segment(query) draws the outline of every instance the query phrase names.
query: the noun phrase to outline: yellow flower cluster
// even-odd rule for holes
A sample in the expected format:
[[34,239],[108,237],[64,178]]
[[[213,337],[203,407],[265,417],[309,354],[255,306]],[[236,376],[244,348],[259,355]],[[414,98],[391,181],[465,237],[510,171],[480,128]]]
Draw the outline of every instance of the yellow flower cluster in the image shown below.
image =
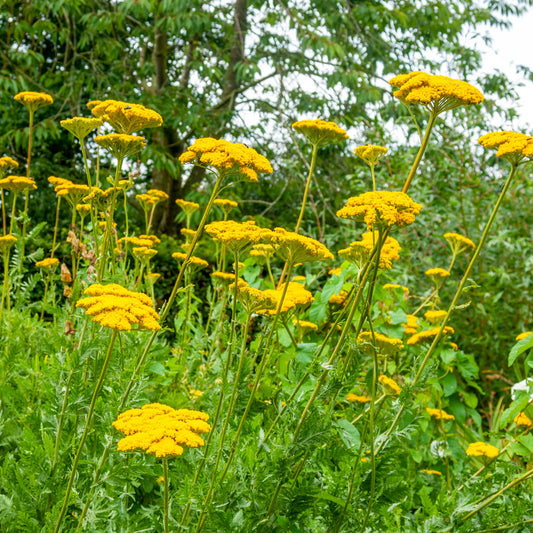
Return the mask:
[[275,254],[275,247],[269,244],[257,244],[252,246],[252,248],[248,254],[252,257],[269,259]]
[[[411,346],[423,343],[424,342],[432,340],[436,336],[440,330],[440,326],[432,329],[420,332],[413,335],[408,339],[406,343]],[[443,335],[449,335],[454,333],[454,329],[449,326],[445,326],[443,331]]]
[[148,128],[159,127],[163,124],[163,120],[160,114],[139,104],[133,104],[119,101],[107,100],[92,106],[91,112],[97,117],[101,117],[113,127],[117,133],[130,135],[142,129]]
[[36,267],[44,269],[50,269],[50,270],[55,267],[59,264],[59,260],[56,258],[46,258],[44,259],[36,262],[35,265]]
[[98,136],[94,139],[97,144],[105,149],[118,159],[119,158],[123,158],[136,153],[146,146],[146,142],[144,137],[125,134],[113,133],[110,134]]
[[75,208],[82,218],[86,216],[90,211],[91,210],[91,206],[89,204],[85,204],[84,203],[80,204],[76,204]]
[[371,401],[371,398],[367,396],[362,396],[356,395],[352,393],[348,393],[346,396],[346,400],[353,403],[353,402],[362,403],[366,403]]
[[369,230],[371,230],[375,227],[390,227],[395,226],[399,227],[413,223],[416,215],[421,211],[422,205],[416,203],[406,194],[402,192],[392,191],[377,191],[364,193],[356,197],[352,197],[348,199],[346,206],[341,209],[337,212],[337,216],[366,222]]
[[461,253],[475,249],[475,243],[471,240],[464,236],[460,234],[454,233],[445,233],[444,236],[451,248],[453,254],[457,255]]
[[156,255],[158,253],[155,249],[147,247],[135,247],[133,248],[132,249],[132,254],[138,259],[142,261],[145,261],[150,259]]
[[[284,313],[295,308],[298,310],[302,309],[313,302],[314,298],[311,292],[305,289],[303,285],[297,282],[288,282],[287,291],[281,308],[279,313]],[[276,306],[272,309],[262,309],[257,312],[261,313],[265,313],[270,315],[274,315],[281,299],[285,284],[277,289],[268,289],[264,291],[267,295],[272,296],[276,301]]]
[[425,312],[424,317],[428,322],[433,323],[440,323],[444,318],[447,314],[447,312],[443,310],[430,310],[430,311]]
[[349,138],[345,130],[339,127],[336,123],[325,121],[321,119],[316,119],[314,120],[304,120],[293,123],[292,128],[296,131],[306,136],[311,144],[318,145],[325,145],[340,142]]
[[225,213],[229,213],[233,208],[237,208],[239,204],[235,201],[227,199],[219,198],[214,200],[214,204],[221,208]]
[[54,185],[54,189],[58,197],[65,197],[74,208],[83,199],[88,196],[91,190],[87,185],[81,184],[76,184],[67,179],[50,177],[47,180]]
[[533,427],[533,421],[524,413],[522,412],[517,415],[516,415],[514,419],[514,423],[518,426]]
[[392,284],[388,283],[383,285],[383,289],[388,290],[394,291],[396,289],[401,289],[403,292],[406,299],[409,295],[409,290],[407,287],[397,284]]
[[15,242],[17,242],[17,238],[10,234],[6,234],[8,235],[0,236],[0,250],[2,253],[8,251]]
[[477,141],[484,147],[490,149],[497,149],[497,156],[506,159],[513,164],[518,164],[525,158],[533,158],[533,137],[520,133],[512,131],[501,131],[488,133],[480,137]]
[[38,189],[34,179],[22,176],[18,176],[10,175],[0,180],[0,189],[4,189],[16,193]]
[[272,173],[273,169],[269,161],[254,150],[242,144],[208,137],[199,139],[182,154],[179,159],[181,163],[193,162],[201,166],[205,165],[209,165],[214,167],[225,174],[236,172],[240,173],[251,181],[257,181],[258,173]]
[[428,277],[430,277],[434,279],[438,279],[445,278],[450,276],[450,272],[445,269],[438,267],[436,268],[432,268],[427,270],[425,273]]
[[477,104],[483,102],[484,98],[482,93],[476,88],[467,82],[439,75],[433,75],[418,71],[399,75],[390,80],[389,84],[399,89],[393,93],[395,97],[407,104],[418,104],[423,105],[432,112],[437,114],[459,106]]
[[14,96],[15,100],[25,106],[30,112],[30,113],[42,107],[53,104],[53,98],[49,95],[45,93],[39,92],[27,91],[23,91]]
[[[268,291],[263,291],[252,287],[243,280],[239,279],[237,286],[237,297],[247,313],[251,313],[257,311],[262,310],[263,312],[269,310],[274,310],[278,304],[278,300],[275,295]],[[228,288],[233,291],[236,285],[233,282]]]
[[18,162],[15,161],[15,160],[8,156],[3,156],[5,157],[0,157],[0,178],[2,178],[6,175],[8,171],[13,169],[19,166]]
[[401,389],[397,383],[392,379],[384,375],[381,375],[378,379],[378,380],[384,387],[387,392],[392,390],[394,394],[399,394],[401,393]]
[[444,410],[431,408],[426,408],[426,410],[430,416],[437,419],[438,420],[455,420],[454,416],[447,413]]
[[228,285],[233,282],[235,281],[235,275],[230,273],[229,273],[217,271],[211,273],[211,276],[216,280],[224,284],[224,285]]
[[178,199],[174,202],[187,214],[191,214],[200,209],[200,205],[198,203],[187,201],[183,199]]
[[169,195],[163,191],[158,189],[150,189],[145,193],[136,195],[136,199],[138,200],[142,207],[145,211],[149,211],[152,207],[156,205],[162,201],[168,200]]
[[205,230],[214,240],[221,243],[234,252],[238,251],[250,244],[258,244],[265,236],[271,234],[270,230],[261,228],[255,225],[255,222],[249,221],[241,223],[231,220],[225,221],[217,221],[206,225]]
[[403,343],[400,339],[392,338],[378,332],[374,332],[374,337],[370,331],[363,331],[358,335],[357,340],[358,344],[361,344],[364,351],[369,353],[372,350],[368,344],[374,345],[377,350],[378,355],[387,355],[392,354],[400,350],[404,347]]
[[318,325],[312,322],[303,320],[299,320],[295,318],[294,317],[293,322],[293,323],[297,328],[299,330],[303,333],[315,332],[318,331]]
[[160,243],[160,239],[154,235],[141,235],[138,237],[135,236],[123,237],[118,240],[119,245],[125,242],[131,243],[133,246],[140,247],[146,247],[150,248]]
[[420,472],[432,475],[435,475],[442,476],[442,473],[439,471],[428,469],[421,469]]
[[531,331],[527,331],[518,335],[515,340],[518,341],[522,340],[528,337],[532,332]]
[[158,323],[159,317],[153,307],[153,302],[147,295],[129,290],[116,284],[93,284],[84,291],[85,298],[81,298],[75,306],[84,308],[87,315],[91,316],[93,321],[115,330],[127,331],[131,330],[132,325],[136,324],[153,332],[162,328]]
[[329,260],[335,259],[328,249],[321,243],[309,237],[304,236],[294,232],[290,232],[282,228],[275,228],[274,232],[269,232],[267,239],[274,245],[284,258],[289,259],[295,264],[312,261]]
[[372,167],[388,152],[388,148],[376,145],[369,144],[359,146],[354,149],[354,153],[359,157],[365,161],[368,165]]
[[[352,242],[348,248],[339,250],[338,254],[344,259],[356,263],[363,264],[368,260],[378,238],[378,231],[366,232],[362,235],[362,240]],[[392,261],[400,258],[399,253],[401,247],[396,239],[391,237],[387,237],[381,249],[379,264],[379,268],[388,269],[392,269]]]
[[[195,256],[190,256],[188,263],[188,265],[199,268],[204,268],[209,266],[209,263],[203,259]],[[172,254],[173,258],[179,261],[184,261],[188,254],[181,252],[176,252]]]
[[100,118],[73,117],[73,118],[60,121],[61,126],[71,133],[81,141],[92,131],[97,128],[103,125],[103,120]]
[[204,440],[199,436],[211,430],[211,426],[206,422],[210,416],[203,412],[187,409],[175,409],[163,404],[153,403],[145,405],[140,409],[131,409],[120,414],[113,424],[115,428],[127,436],[118,441],[117,450],[122,451],[142,450],[157,457],[178,456],[183,453],[185,447],[199,447],[204,445]]
[[348,296],[348,292],[342,289],[338,295],[334,294],[329,298],[328,303],[332,305],[344,305]]
[[414,315],[406,314],[407,319],[407,323],[402,325],[404,328],[404,333],[407,334],[414,334],[417,332],[418,328],[418,317]]
[[499,450],[495,446],[481,442],[470,443],[465,453],[470,456],[483,456],[491,458],[496,458],[499,454]]

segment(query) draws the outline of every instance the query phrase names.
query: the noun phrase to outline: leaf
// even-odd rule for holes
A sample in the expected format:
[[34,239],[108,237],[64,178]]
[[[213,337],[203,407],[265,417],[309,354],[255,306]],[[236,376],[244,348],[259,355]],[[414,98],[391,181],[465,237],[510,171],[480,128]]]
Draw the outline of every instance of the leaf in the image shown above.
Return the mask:
[[337,424],[340,429],[339,433],[344,443],[348,449],[353,450],[358,449],[361,443],[361,439],[360,434],[356,427],[347,420],[345,419],[341,419],[337,421]]
[[528,449],[530,454],[533,454],[533,436],[530,434],[525,434],[518,438],[517,440]]
[[166,370],[164,366],[159,362],[155,361],[151,361],[149,365],[148,366],[148,370],[153,373],[163,376],[166,374]]
[[455,375],[450,372],[446,374],[442,380],[443,387],[444,389],[444,393],[446,397],[450,396],[456,391],[457,387],[457,381]]
[[311,363],[313,359],[313,355],[317,347],[317,343],[299,343],[296,354],[296,360],[300,363],[307,365]]
[[508,361],[508,366],[511,367],[514,362],[519,355],[528,349],[533,347],[533,333],[525,338],[519,341],[514,345],[509,354]]
[[504,411],[501,417],[500,422],[500,429],[503,429],[508,423],[512,419],[528,405],[530,401],[530,396],[529,392],[524,392],[518,396],[517,400],[514,401],[509,408]]

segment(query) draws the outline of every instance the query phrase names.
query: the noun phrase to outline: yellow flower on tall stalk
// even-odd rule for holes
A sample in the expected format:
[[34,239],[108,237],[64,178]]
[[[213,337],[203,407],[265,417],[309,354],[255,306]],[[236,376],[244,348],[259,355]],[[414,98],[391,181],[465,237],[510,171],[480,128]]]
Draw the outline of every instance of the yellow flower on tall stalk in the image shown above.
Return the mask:
[[83,117],[74,117],[60,121],[60,125],[73,135],[82,143],[89,133],[103,125],[103,121],[101,118]]
[[[362,235],[361,241],[355,241],[351,243],[349,247],[338,251],[339,256],[348,261],[358,263],[362,267],[369,259],[378,239],[378,231],[367,232]],[[401,247],[396,239],[387,236],[381,248],[379,260],[379,268],[388,270],[392,268],[392,261],[400,258],[399,253]]]
[[517,426],[532,427],[533,427],[533,422],[525,413],[521,412],[520,413],[516,415],[513,421]]
[[25,192],[31,190],[36,190],[37,186],[35,180],[32,178],[21,176],[10,175],[0,180],[0,188],[7,190],[11,192],[16,193]]
[[[205,260],[201,258],[194,256],[190,256],[188,262],[187,267],[195,269],[204,268],[208,267],[209,263]],[[172,254],[173,258],[181,262],[183,262],[187,258],[187,254],[182,252],[176,252]]]
[[[0,180],[4,178],[9,171],[19,166],[19,165],[15,160],[7,156],[3,156],[5,157],[0,157]],[[2,208],[3,235],[7,235],[6,216],[5,203],[3,191],[3,187],[0,187],[0,201]]]
[[[314,298],[311,292],[305,289],[303,285],[297,282],[288,282],[276,289],[268,289],[263,292],[276,299],[276,307],[278,307],[284,292],[285,294],[281,308],[279,309],[279,313],[285,313],[293,309],[298,313],[313,302]],[[257,311],[258,313],[272,315],[276,315],[276,308],[270,309],[262,309]]]
[[298,121],[292,124],[292,128],[296,131],[306,136],[311,144],[316,145],[325,145],[344,141],[349,138],[345,130],[339,127],[335,122],[327,121],[320,119],[315,119],[313,120],[304,120]]
[[[16,204],[18,196],[21,192],[25,193],[25,204],[23,214],[23,229],[21,238],[22,246],[19,264],[19,274],[24,256],[24,248],[26,221],[27,217],[29,195],[29,191],[37,189],[37,185],[32,177],[10,175],[0,180],[0,190],[6,190],[12,192],[13,195],[9,233],[13,233],[14,221],[16,214]],[[8,231],[4,221],[4,234]],[[3,216],[5,219],[5,211],[3,207]],[[2,201],[2,207],[4,204]]]
[[432,268],[425,271],[425,274],[435,283],[436,289],[439,289],[446,278],[450,276],[450,272],[448,270],[438,267]]
[[424,314],[424,318],[429,322],[433,324],[434,323],[440,323],[446,317],[447,313],[447,311],[443,310],[431,310],[429,311],[428,311]]
[[347,202],[346,206],[337,211],[337,216],[366,223],[369,230],[376,229],[394,228],[412,224],[423,206],[415,202],[406,193],[395,191],[377,191],[364,193],[358,196],[349,198]]
[[53,104],[53,98],[49,95],[45,93],[39,92],[28,91],[20,92],[14,96],[14,100],[15,100],[25,106],[31,114],[39,108]]
[[137,199],[143,210],[145,219],[146,233],[149,234],[151,227],[156,206],[160,203],[169,199],[169,195],[164,191],[157,189],[151,189],[143,194],[137,194],[135,198]]
[[491,458],[495,458],[500,454],[499,450],[495,446],[482,442],[476,442],[470,444],[467,449],[466,454],[470,456],[474,456]]
[[[369,352],[369,344],[375,346],[378,355],[388,356],[395,353],[404,348],[403,342],[400,339],[392,338],[378,332],[362,331],[357,338],[358,343],[365,352]],[[374,353],[372,348],[370,353]]]
[[[409,338],[406,342],[406,344],[411,346],[423,343],[432,341],[436,337],[440,330],[440,326],[432,329],[416,333]],[[443,329],[442,335],[450,335],[455,332],[453,328],[449,326],[445,326]]]
[[383,386],[386,392],[386,393],[399,394],[401,393],[401,389],[399,385],[391,378],[385,375],[381,375],[378,380]]
[[367,403],[372,401],[372,398],[368,396],[363,396],[357,395],[353,393],[348,393],[346,396],[346,400],[353,403]]
[[[251,314],[260,310],[273,310],[276,308],[278,301],[277,297],[267,290],[262,290],[251,287],[248,283],[243,280],[239,279],[237,284],[236,291],[237,297],[247,314]],[[235,282],[228,286],[230,290],[235,290]]]
[[133,104],[120,101],[106,100],[91,107],[91,112],[97,117],[101,118],[110,124],[117,133],[131,135],[131,134],[146,128],[160,127],[163,122],[161,115],[155,111],[138,104]]
[[126,157],[136,153],[146,146],[146,141],[144,137],[125,134],[114,133],[105,135],[98,136],[94,139],[97,144],[105,149],[120,161],[121,161]]
[[416,333],[418,329],[418,317],[414,315],[408,314],[406,315],[407,319],[407,323],[403,324],[404,323],[400,324],[404,327],[404,333],[408,335],[411,335]]
[[448,232],[444,234],[444,237],[447,241],[451,248],[453,254],[458,255],[464,252],[471,251],[475,249],[475,243],[471,240],[464,236],[460,234]]
[[224,216],[224,220],[227,220],[227,218],[229,214],[233,209],[238,207],[238,203],[235,201],[227,199],[219,198],[217,198],[214,202],[215,205],[219,207],[222,211]]
[[443,420],[448,421],[455,420],[455,417],[453,415],[449,414],[443,410],[439,409],[430,408],[426,408],[427,413],[433,418],[437,419],[438,420]]
[[509,161],[512,166],[517,166],[526,159],[531,160],[533,157],[533,137],[520,133],[512,131],[500,131],[488,133],[480,137],[477,141],[485,148],[497,150],[496,155]]
[[4,274],[2,296],[0,303],[0,325],[4,308],[4,304],[7,299],[8,305],[8,313],[10,305],[9,292],[9,252],[12,246],[17,242],[17,238],[11,234],[0,236],[0,252],[4,265]]
[[47,273],[45,284],[45,288],[42,301],[42,307],[41,311],[40,320],[42,321],[44,314],[47,296],[50,279],[52,271],[59,265],[59,261],[57,258],[49,257],[35,263],[35,266],[43,270]]
[[266,237],[270,236],[272,232],[270,230],[258,227],[253,221],[249,221],[241,223],[231,220],[213,222],[205,226],[205,231],[216,241],[221,243],[233,252],[237,252],[249,245],[260,243]]
[[265,240],[276,247],[276,251],[288,262],[293,264],[314,261],[334,260],[333,254],[329,251],[325,245],[314,239],[278,227],[271,232],[265,235]]
[[354,149],[354,153],[359,157],[364,160],[371,169],[371,173],[373,185],[373,190],[375,193],[376,189],[375,172],[374,170],[375,166],[384,155],[388,152],[388,148],[376,145],[369,144],[367,145],[361,145]]

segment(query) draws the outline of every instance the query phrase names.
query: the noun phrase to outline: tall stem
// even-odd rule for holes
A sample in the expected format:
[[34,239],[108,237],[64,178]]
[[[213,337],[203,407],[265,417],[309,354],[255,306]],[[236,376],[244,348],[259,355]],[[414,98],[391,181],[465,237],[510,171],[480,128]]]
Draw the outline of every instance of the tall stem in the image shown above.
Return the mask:
[[162,460],[163,465],[164,483],[164,527],[165,533],[169,533],[169,486],[168,465],[168,461],[167,457],[163,457]]
[[53,258],[54,256],[56,243],[58,227],[59,215],[60,208],[61,198],[62,197],[58,196],[56,211],[56,216],[55,223],[54,227],[53,240],[50,257]]

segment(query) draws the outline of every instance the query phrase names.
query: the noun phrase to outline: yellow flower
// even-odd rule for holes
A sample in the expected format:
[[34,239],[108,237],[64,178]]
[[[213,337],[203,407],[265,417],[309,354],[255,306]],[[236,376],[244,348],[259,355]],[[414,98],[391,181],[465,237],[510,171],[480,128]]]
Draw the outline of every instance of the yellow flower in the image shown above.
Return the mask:
[[126,242],[130,243],[134,246],[139,247],[146,247],[150,248],[155,244],[153,240],[148,236],[142,235],[138,237],[135,236],[123,237],[117,241],[120,244]]
[[[287,292],[279,313],[284,313],[295,308],[300,311],[315,300],[311,292],[305,289],[300,283],[294,282],[288,282]],[[274,308],[270,309],[262,309],[256,312],[272,315],[275,314],[281,298],[285,284],[277,289],[268,289],[262,292],[276,299],[276,304]]]
[[497,149],[497,156],[508,160],[511,164],[516,165],[520,163],[525,158],[533,158],[533,138],[524,134],[511,131],[501,131],[488,133],[480,137],[477,141],[484,147],[490,149]]
[[305,284],[307,280],[308,279],[304,276],[294,276],[292,279],[293,282],[303,282]]
[[75,118],[72,118],[60,121],[61,126],[66,129],[77,138],[81,141],[93,130],[103,125],[103,120],[99,118],[73,117]]
[[115,330],[131,330],[132,325],[137,324],[141,327],[153,331],[158,331],[161,327],[158,323],[159,317],[153,308],[153,302],[147,295],[129,290],[115,284],[104,285],[100,284],[92,284],[84,292],[85,298],[81,298],[76,305],[85,309],[87,315],[91,316],[93,321]]
[[470,456],[483,456],[491,458],[496,458],[499,454],[499,450],[495,446],[481,442],[470,443],[465,453]]
[[134,247],[132,250],[132,254],[137,258],[141,260],[148,260],[150,259],[158,253],[157,250],[147,247]]
[[258,259],[270,259],[274,255],[275,251],[275,247],[269,244],[255,244],[249,252],[249,257],[254,257]]
[[477,104],[483,102],[484,98],[481,92],[469,83],[444,76],[427,74],[423,72],[418,71],[399,75],[390,80],[389,84],[399,89],[392,94],[406,104],[419,104],[425,106],[431,113],[438,114],[459,106]]
[[527,331],[518,335],[515,340],[518,341],[522,340],[528,337],[532,332],[531,331]]
[[[204,268],[209,266],[209,263],[203,259],[192,255],[189,259],[188,266],[191,266],[199,268]],[[186,258],[188,254],[180,252],[176,252],[172,254],[173,258],[179,261],[184,261]]]
[[202,412],[186,409],[174,409],[164,404],[155,403],[146,405],[139,409],[131,409],[120,414],[113,424],[115,428],[126,436],[118,442],[117,449],[123,451],[141,450],[158,457],[177,456],[183,454],[184,446],[191,447],[198,447],[203,446],[204,442],[200,435],[209,431],[211,427],[207,423],[208,415]]
[[91,210],[91,206],[87,204],[77,204],[75,207],[77,211],[83,219],[90,211]]
[[517,426],[533,427],[533,421],[524,413],[522,412],[515,416],[514,421]]
[[4,189],[16,193],[38,189],[34,179],[21,176],[15,176],[11,175],[4,178],[0,180],[0,189]]
[[[406,345],[414,345],[433,340],[436,336],[440,330],[440,326],[432,329],[420,332],[413,335],[407,340]],[[445,326],[443,332],[443,336],[445,335],[454,334],[454,329],[449,326]]]
[[349,138],[346,131],[333,122],[328,122],[321,119],[316,119],[314,120],[304,120],[293,123],[292,128],[298,132],[304,134],[313,145],[325,145],[340,142]]
[[159,203],[168,199],[169,195],[163,191],[156,189],[151,189],[146,192],[148,193],[141,194],[137,194],[136,198],[139,202],[144,210],[147,211],[151,210],[151,208]]
[[270,232],[266,237],[271,243],[277,247],[277,251],[286,259],[290,259],[293,264],[312,261],[331,260],[334,258],[330,251],[321,243],[309,237],[304,236],[294,232],[290,232],[282,228],[275,228],[274,232]]
[[425,274],[430,277],[434,279],[438,279],[445,278],[449,276],[450,276],[450,272],[442,268],[431,268],[426,271]]
[[350,402],[365,403],[370,402],[371,398],[367,396],[359,396],[352,393],[348,393],[346,396],[346,400]]
[[235,201],[227,199],[219,198],[214,200],[214,204],[221,208],[223,212],[227,215],[233,208],[237,208],[239,204]]
[[312,322],[303,320],[299,320],[295,318],[293,318],[293,324],[304,334],[318,331],[318,325]]
[[464,252],[474,250],[475,246],[474,242],[467,238],[462,235],[455,233],[445,233],[444,238],[446,239],[450,246],[453,254],[457,255]]
[[220,282],[225,285],[229,285],[231,283],[235,281],[235,275],[230,273],[216,271],[211,273],[211,275],[214,279],[215,280]]
[[345,304],[346,300],[348,296],[348,292],[344,290],[341,290],[339,294],[339,295],[334,294],[329,298],[328,303],[332,305],[340,305],[338,306]]
[[257,177],[258,173],[272,173],[273,169],[269,161],[254,150],[242,144],[207,137],[199,139],[182,154],[179,159],[181,163],[191,162],[201,166],[209,165],[216,168],[225,175],[237,172],[246,177],[250,181],[257,181]]
[[106,111],[107,107],[113,104],[122,104],[127,105],[127,103],[125,102],[109,99],[102,101],[98,100],[90,101],[86,104],[88,108],[94,116],[99,118],[103,117]]
[[403,292],[406,299],[409,295],[409,290],[408,288],[398,284],[389,284],[389,283],[383,285],[383,289],[388,290],[394,291],[396,289],[401,289]]
[[225,221],[217,221],[206,225],[205,230],[214,240],[220,242],[235,253],[250,244],[256,244],[260,242],[265,235],[271,233],[270,230],[261,228],[255,225],[255,222],[251,221],[240,223],[230,220]]
[[[375,230],[374,232],[365,232],[362,236],[362,240],[352,242],[349,247],[338,251],[339,256],[346,260],[356,263],[365,263],[369,258],[378,238],[378,234]],[[381,249],[379,264],[379,268],[388,269],[392,269],[392,261],[400,259],[399,252],[401,248],[397,240],[391,237],[387,237]]]
[[442,322],[442,321],[447,314],[447,312],[443,310],[430,310],[430,311],[425,312],[424,317],[428,322],[433,323],[438,323]]
[[371,231],[374,227],[382,228],[395,226],[399,227],[413,223],[416,216],[422,208],[420,204],[413,202],[409,196],[403,192],[391,191],[376,191],[364,193],[356,197],[349,198],[345,207],[341,209],[337,212],[337,216],[365,222]]
[[18,102],[24,105],[28,110],[31,113],[42,107],[53,104],[53,98],[49,95],[45,93],[28,91],[23,91],[14,96],[14,99]]
[[89,194],[91,189],[87,185],[79,184],[74,184],[72,181],[67,183],[60,183],[56,185],[54,189],[58,197],[65,197],[70,204],[74,207],[84,198]]
[[384,387],[386,392],[390,392],[391,391],[395,394],[399,394],[401,393],[401,389],[396,382],[392,379],[384,375],[381,375],[378,379],[378,380]]
[[438,420],[442,419],[443,420],[455,420],[454,416],[447,413],[443,410],[440,409],[426,408],[426,410],[430,416],[437,419]]
[[[237,286],[237,298],[247,313],[251,313],[261,310],[263,312],[267,310],[273,310],[277,307],[278,300],[275,295],[268,291],[264,291],[253,288],[243,280],[239,278]],[[230,290],[233,291],[235,287],[234,283],[228,286]],[[234,275],[232,279],[236,279]]]
[[59,265],[59,260],[56,258],[46,258],[42,260],[35,263],[35,266],[39,268],[46,269],[50,269],[50,270],[58,265]]
[[415,334],[418,328],[418,318],[417,316],[408,314],[407,316],[406,314],[407,319],[407,323],[402,325],[404,328],[404,333],[407,334]]
[[187,201],[182,199],[178,199],[174,201],[185,213],[189,215],[200,209],[200,205],[198,203]]
[[0,157],[0,179],[4,177],[7,173],[9,171],[19,166],[19,165],[15,160],[10,157],[6,156],[2,157]]
[[8,235],[0,236],[0,251],[3,253],[9,250],[14,243],[17,242],[17,238],[10,234],[6,234]]
[[[117,133],[130,135],[133,133],[146,128],[161,127],[163,120],[160,114],[139,104],[133,104],[122,102],[112,102],[105,106],[105,112],[101,117],[113,127]],[[99,113],[101,109],[102,104],[91,109],[93,113]]]
[[439,471],[428,469],[421,469],[420,472],[432,475],[435,475],[442,476],[442,473]]
[[94,139],[97,144],[107,150],[116,158],[123,158],[136,153],[146,146],[146,142],[144,137],[125,134],[120,134],[114,133],[105,135],[98,136]]
[[[357,338],[357,342],[362,345],[361,347],[365,353],[370,353],[368,343],[374,345],[379,355],[389,355],[395,353],[404,347],[403,343],[400,339],[392,338],[378,332],[374,332],[374,338],[371,331],[362,331]],[[375,338],[375,344],[373,343]]]
[[372,167],[388,152],[388,148],[375,145],[370,144],[359,146],[354,149],[354,153],[359,157],[365,161],[368,165]]

